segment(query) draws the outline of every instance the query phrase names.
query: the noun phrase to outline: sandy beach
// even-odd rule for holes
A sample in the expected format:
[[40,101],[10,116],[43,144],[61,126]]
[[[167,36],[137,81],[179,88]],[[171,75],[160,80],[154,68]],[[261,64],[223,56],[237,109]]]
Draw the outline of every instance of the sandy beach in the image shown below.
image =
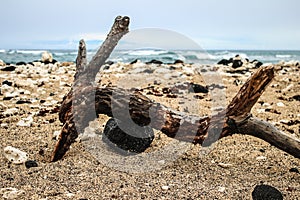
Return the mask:
[[[183,144],[185,150],[171,160],[160,158],[151,172],[144,165],[124,166],[115,159],[116,164],[108,163],[98,154],[92,153],[84,139],[78,140],[60,161],[49,163],[50,157],[57,140],[57,134],[62,128],[62,124],[58,118],[58,112],[61,101],[71,88],[75,71],[75,64],[68,62],[58,62],[54,64],[45,64],[37,61],[31,64],[3,66],[0,67],[0,135],[1,139],[0,148],[0,199],[6,199],[15,195],[16,199],[82,199],[244,199],[252,199],[252,193],[255,187],[261,185],[271,186],[280,191],[284,199],[297,200],[300,196],[300,160],[257,138],[238,134],[221,139],[215,143],[209,151],[204,152],[201,146],[187,143],[179,143],[174,139],[164,136],[159,130],[155,130],[155,138],[151,145],[142,155],[147,155],[175,144],[176,148]],[[223,85],[222,90],[224,97],[219,103],[227,105],[236,94],[241,86],[256,69],[250,63],[234,70],[231,66],[219,65],[201,66],[202,71],[212,69],[216,72],[221,79],[210,79],[199,74],[192,65],[180,63],[176,64],[147,64],[138,62],[133,64],[120,63],[104,66],[97,76],[102,86],[111,85],[126,88],[137,87],[142,94],[175,110],[203,116],[212,114],[212,105],[213,98],[210,93],[195,93],[187,90],[175,97],[164,91],[164,88],[180,87],[180,83],[193,83],[203,85],[210,85],[221,80]],[[275,68],[275,78],[252,109],[252,114],[274,125],[282,131],[300,139],[300,113],[299,100],[300,83],[299,62],[282,62],[273,64]],[[23,164],[13,164],[4,155],[4,149],[8,145],[28,153],[28,159],[36,162],[37,166],[28,168]],[[105,124],[108,118],[102,114],[96,121],[87,128],[86,133],[96,133],[101,136]]]

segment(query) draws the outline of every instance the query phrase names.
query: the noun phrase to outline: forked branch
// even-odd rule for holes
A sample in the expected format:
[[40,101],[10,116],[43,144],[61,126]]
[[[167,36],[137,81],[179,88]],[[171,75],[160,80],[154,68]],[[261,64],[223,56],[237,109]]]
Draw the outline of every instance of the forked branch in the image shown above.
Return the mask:
[[[252,116],[250,112],[252,108],[274,77],[274,70],[272,66],[260,68],[253,74],[243,86],[226,109],[218,114],[211,117],[206,116],[200,117],[174,111],[161,104],[153,102],[149,98],[138,92],[130,93],[124,89],[113,87],[100,88],[93,85],[94,80],[97,73],[119,40],[128,31],[129,17],[117,17],[113,27],[106,40],[87,67],[83,69],[85,60],[82,58],[77,58],[77,70],[72,90],[69,93],[64,99],[60,109],[59,118],[64,125],[58,141],[53,152],[51,161],[60,160],[80,133],[87,127],[89,122],[97,117],[97,115],[102,114],[117,118],[122,121],[127,121],[129,116],[136,124],[143,126],[147,125],[159,130],[168,136],[184,141],[206,145],[209,145],[221,138],[237,133],[251,135],[262,139],[295,157],[300,158],[300,140],[292,137],[280,131],[267,122],[262,121]],[[84,57],[85,45],[80,44],[78,57]],[[118,116],[113,116],[116,112]]]

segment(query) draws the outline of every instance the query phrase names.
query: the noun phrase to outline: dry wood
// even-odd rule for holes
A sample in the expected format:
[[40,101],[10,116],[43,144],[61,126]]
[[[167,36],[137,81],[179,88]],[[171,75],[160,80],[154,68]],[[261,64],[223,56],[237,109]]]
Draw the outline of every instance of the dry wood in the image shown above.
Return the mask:
[[[260,138],[298,158],[300,157],[300,143],[299,139],[289,136],[283,133],[270,124],[252,117],[250,111],[274,76],[274,70],[272,66],[268,67],[262,67],[253,74],[243,86],[226,109],[218,114],[211,117],[206,116],[200,117],[174,111],[158,103],[155,103],[145,96],[138,92],[131,93],[121,88],[111,87],[100,88],[91,84],[100,68],[113,49],[103,50],[101,48],[85,70],[81,68],[86,65],[82,64],[85,59],[78,58],[76,78],[74,82],[75,86],[65,98],[61,106],[59,118],[64,124],[59,140],[57,143],[52,156],[52,162],[62,158],[76,138],[84,129],[90,121],[95,119],[99,114],[103,114],[117,118],[122,121],[128,120],[128,109],[131,119],[137,124],[143,126],[148,125],[163,132],[170,137],[174,137],[179,140],[202,144],[208,146],[220,138],[237,133],[251,135]],[[126,26],[122,26],[116,25],[122,30],[117,40],[113,40],[113,48],[124,33],[127,32],[129,17],[125,22]],[[85,49],[79,49],[78,57],[83,57]],[[115,33],[119,31],[111,31],[107,39],[109,41],[112,33]],[[110,42],[105,41],[104,46],[110,44]]]

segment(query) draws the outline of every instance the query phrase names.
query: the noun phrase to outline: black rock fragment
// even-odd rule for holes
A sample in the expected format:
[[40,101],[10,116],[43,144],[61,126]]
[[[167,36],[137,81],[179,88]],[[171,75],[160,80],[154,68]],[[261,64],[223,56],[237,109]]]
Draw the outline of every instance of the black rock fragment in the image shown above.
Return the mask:
[[13,84],[13,82],[12,81],[4,80],[2,83],[2,85],[7,84],[5,85],[12,86]]
[[17,62],[16,64],[17,66],[22,65],[26,65],[27,63],[22,61],[21,62]]
[[29,160],[25,162],[25,164],[26,168],[37,167],[38,167],[38,165],[36,161],[32,160]]
[[163,64],[163,62],[155,59],[152,60],[148,62],[145,63],[147,64]]
[[296,168],[292,168],[288,171],[294,173],[298,173],[299,174],[300,173],[298,169]]
[[119,148],[113,149],[121,153],[126,153],[125,151],[133,152],[136,153],[140,153],[144,151],[149,147],[152,142],[154,138],[154,134],[152,128],[151,128],[147,126],[143,126],[143,127],[133,123],[132,121],[129,123],[124,121],[124,122],[114,118],[110,118],[112,119],[109,119],[105,126],[103,133],[104,133],[103,137],[103,141],[110,145],[111,147],[115,147],[117,146]]
[[1,71],[13,71],[17,68],[15,66],[9,65],[11,66],[7,66],[1,69]]
[[191,83],[189,88],[189,92],[196,93],[207,93],[209,92],[207,87],[205,86],[203,86],[199,84]]
[[257,185],[254,189],[252,193],[252,196],[253,200],[271,200],[269,199],[276,200],[283,200],[283,196],[281,192],[275,188],[271,186],[262,184],[263,185]]

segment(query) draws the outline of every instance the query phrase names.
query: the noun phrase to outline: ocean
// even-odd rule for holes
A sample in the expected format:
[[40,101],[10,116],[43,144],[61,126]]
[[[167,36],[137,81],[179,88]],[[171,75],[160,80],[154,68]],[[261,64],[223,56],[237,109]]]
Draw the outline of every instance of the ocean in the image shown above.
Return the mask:
[[[111,56],[108,60],[116,62],[131,62],[138,59],[144,62],[149,61],[153,59],[159,60],[165,63],[172,63],[178,59],[188,63],[214,64],[223,59],[228,59],[238,54],[243,58],[247,58],[251,61],[252,60],[256,60],[260,61],[264,63],[277,63],[281,61],[300,61],[300,51],[292,50],[209,50],[205,51],[197,50],[168,50],[145,48],[146,49],[124,50],[115,50]],[[48,51],[52,53],[54,59],[61,62],[66,61],[75,61],[77,54],[77,50],[21,50],[23,49],[17,50],[0,50],[0,59],[7,63],[11,63],[14,64],[18,62],[30,62],[41,59],[41,55],[44,51]],[[88,59],[90,60],[94,54],[95,54],[96,50],[88,51]]]

